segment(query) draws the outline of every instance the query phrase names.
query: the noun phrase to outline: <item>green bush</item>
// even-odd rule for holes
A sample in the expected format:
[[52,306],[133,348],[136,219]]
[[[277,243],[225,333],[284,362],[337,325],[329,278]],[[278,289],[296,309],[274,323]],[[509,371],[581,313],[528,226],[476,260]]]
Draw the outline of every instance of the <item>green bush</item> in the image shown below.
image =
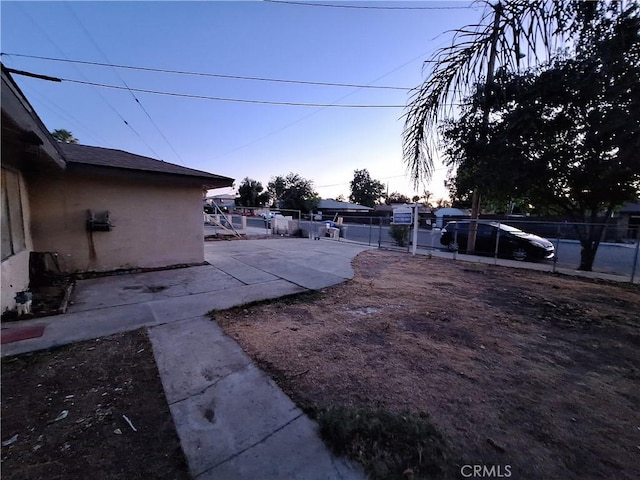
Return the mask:
[[404,225],[391,225],[389,229],[389,234],[396,242],[400,247],[405,247],[408,243],[410,228],[410,226]]

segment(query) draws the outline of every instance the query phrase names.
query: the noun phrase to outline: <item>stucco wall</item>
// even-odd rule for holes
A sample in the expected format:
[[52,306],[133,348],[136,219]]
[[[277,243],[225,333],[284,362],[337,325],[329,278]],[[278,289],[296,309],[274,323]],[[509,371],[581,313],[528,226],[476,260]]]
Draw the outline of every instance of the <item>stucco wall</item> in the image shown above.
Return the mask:
[[[200,262],[204,261],[202,206],[202,187],[178,185],[170,179],[155,179],[148,175],[137,178],[130,175],[109,175],[67,172],[60,175],[30,179],[33,247],[35,251],[58,251],[61,268],[69,272],[100,271],[138,267],[159,267],[178,264]],[[87,232],[85,227],[88,208],[96,212],[109,210],[113,230],[106,232]]]
[[30,217],[29,204],[26,185],[22,174],[18,173],[20,188],[21,199],[26,248],[2,261],[0,271],[1,280],[0,299],[0,306],[2,312],[15,309],[16,305],[14,296],[18,292],[27,290],[29,283],[29,254],[32,249],[32,237],[29,227]]

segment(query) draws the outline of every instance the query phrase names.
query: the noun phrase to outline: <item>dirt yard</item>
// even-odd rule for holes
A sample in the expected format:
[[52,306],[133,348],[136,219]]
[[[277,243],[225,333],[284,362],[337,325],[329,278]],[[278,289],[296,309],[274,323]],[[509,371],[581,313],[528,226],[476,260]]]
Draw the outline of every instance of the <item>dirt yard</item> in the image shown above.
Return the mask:
[[355,278],[350,282],[299,298],[235,309],[215,314],[215,319],[298,403],[320,408],[338,405],[427,413],[457,456],[455,472],[465,465],[500,466],[495,472],[514,479],[638,479],[640,460],[640,291],[637,287],[571,278],[543,273],[381,251],[367,251],[354,259]]
[[79,343],[49,351],[10,357],[2,360],[2,479],[155,479],[189,479],[188,470],[164,395],[150,344],[143,330]]

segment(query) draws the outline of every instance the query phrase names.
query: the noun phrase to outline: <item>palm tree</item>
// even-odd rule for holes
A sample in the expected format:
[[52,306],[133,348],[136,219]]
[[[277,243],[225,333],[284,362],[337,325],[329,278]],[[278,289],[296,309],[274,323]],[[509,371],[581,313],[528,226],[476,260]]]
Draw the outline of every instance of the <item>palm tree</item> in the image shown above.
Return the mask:
[[587,32],[589,24],[603,4],[603,0],[595,2],[584,2],[580,0],[501,0],[494,4],[488,0],[478,0],[485,7],[480,23],[455,30],[452,44],[437,50],[426,63],[431,66],[428,77],[415,91],[410,99],[405,116],[405,126],[403,134],[403,157],[416,187],[423,181],[430,181],[439,149],[438,123],[455,112],[455,107],[471,94],[478,84],[485,84],[485,95],[491,95],[491,85],[494,72],[501,68],[516,71],[544,63],[554,57],[558,48],[570,46],[569,41]]
[[75,144],[78,143],[78,139],[74,137],[72,133],[65,129],[57,129],[50,133],[58,142],[65,143],[71,143]]

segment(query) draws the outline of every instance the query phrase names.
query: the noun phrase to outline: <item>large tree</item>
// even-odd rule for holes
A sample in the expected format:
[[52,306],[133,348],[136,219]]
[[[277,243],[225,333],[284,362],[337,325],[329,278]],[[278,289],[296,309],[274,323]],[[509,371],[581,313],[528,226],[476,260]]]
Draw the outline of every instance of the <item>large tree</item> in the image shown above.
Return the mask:
[[282,209],[299,210],[306,214],[317,207],[319,200],[318,194],[314,190],[312,181],[305,179],[298,174],[290,173],[286,176],[275,176],[268,184],[268,191],[274,202],[274,206]]
[[269,194],[265,192],[261,182],[247,177],[245,177],[238,189],[239,201],[239,205],[248,207],[263,206],[267,204],[269,200]]
[[523,74],[501,71],[496,75],[490,98],[485,95],[484,85],[478,85],[475,95],[469,98],[461,117],[443,128],[448,162],[458,168],[453,185],[456,196],[462,198],[481,185],[484,197],[490,201],[507,203],[515,198],[526,199],[537,206],[572,219],[582,246],[580,269],[590,271],[604,229],[615,208],[640,194],[640,98],[640,20],[636,6],[621,11],[614,5],[601,11],[590,23],[592,34],[581,38],[572,56],[557,59],[542,69]]
[[570,0],[502,0],[495,2],[488,0],[479,0],[485,7],[478,23],[455,30],[452,43],[435,51],[426,63],[427,69],[425,81],[416,89],[409,102],[405,116],[405,129],[403,135],[403,148],[404,160],[416,185],[431,178],[435,162],[440,152],[440,140],[437,128],[442,120],[449,118],[455,113],[457,105],[472,94],[478,84],[485,84],[485,94],[490,95],[493,74],[496,70],[505,69],[515,72],[548,62],[556,55],[560,47],[570,47],[577,38],[592,35],[590,28],[593,21],[603,9],[612,4],[619,8],[619,2]]
[[364,206],[373,207],[380,202],[380,199],[384,196],[385,188],[384,184],[377,180],[371,178],[370,174],[367,169],[354,170],[354,176],[350,184],[351,193],[349,197],[350,202],[359,204]]
[[[404,136],[403,155],[416,187],[420,181],[428,181],[432,175],[435,161],[439,152],[438,124],[455,111],[458,103],[468,96],[475,85],[481,81],[485,84],[485,95],[490,96],[494,73],[497,68],[505,68],[518,72],[523,65],[534,65],[553,56],[558,45],[565,40],[585,31],[584,26],[593,15],[596,2],[583,2],[579,0],[500,0],[494,3],[489,0],[480,0],[485,6],[482,19],[476,24],[456,30],[452,44],[436,51],[427,63],[431,68],[426,81],[417,89],[410,102],[406,117]],[[480,208],[480,189],[474,189],[471,201],[473,221],[469,232],[468,249],[471,253],[475,249],[476,223]],[[486,126],[487,114],[486,110],[481,125]]]

